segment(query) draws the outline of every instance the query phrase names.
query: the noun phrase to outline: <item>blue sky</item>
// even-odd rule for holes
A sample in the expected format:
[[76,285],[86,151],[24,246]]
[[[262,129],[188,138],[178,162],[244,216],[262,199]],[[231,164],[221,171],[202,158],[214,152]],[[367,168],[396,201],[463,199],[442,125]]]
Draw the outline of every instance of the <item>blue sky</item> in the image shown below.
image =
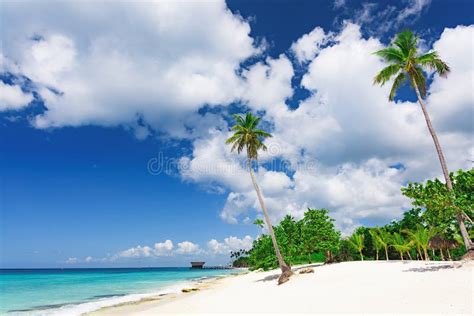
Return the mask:
[[[124,10],[123,4],[113,4],[110,12],[101,5],[45,3],[1,3],[2,35],[0,114],[0,190],[1,267],[167,266],[186,265],[190,259],[203,258],[214,263],[227,263],[229,250],[247,247],[260,232],[251,222],[260,215],[244,169],[224,145],[231,114],[250,110],[263,116],[265,126],[275,134],[269,156],[265,156],[258,176],[275,222],[287,213],[299,217],[307,207],[329,208],[339,228],[348,234],[355,226],[382,224],[398,216],[411,205],[399,194],[399,187],[408,181],[423,180],[440,174],[434,152],[410,90],[405,88],[394,103],[386,100],[387,88],[371,87],[371,79],[381,63],[368,53],[389,43],[396,32],[408,26],[421,36],[421,50],[438,49],[453,67],[453,74],[446,80],[434,77],[428,102],[452,169],[469,167],[469,159],[474,152],[472,119],[472,71],[473,9],[472,1],[438,1],[418,0],[370,2],[350,1],[231,1],[192,5],[185,3],[167,6],[147,2]],[[180,162],[181,169],[155,175],[148,170],[150,160],[160,156]],[[271,169],[271,162],[288,161],[292,167]],[[440,100],[451,102],[448,110]]]

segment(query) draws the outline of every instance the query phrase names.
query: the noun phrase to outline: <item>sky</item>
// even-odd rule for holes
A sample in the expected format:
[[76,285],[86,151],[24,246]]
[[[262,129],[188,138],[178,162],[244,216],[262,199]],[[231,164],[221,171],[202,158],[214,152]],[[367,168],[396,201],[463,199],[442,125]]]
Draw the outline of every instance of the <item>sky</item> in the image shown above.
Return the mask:
[[373,77],[385,64],[371,53],[390,44],[396,33],[408,27],[417,33],[421,51],[437,50],[452,70],[447,79],[428,73],[429,87],[426,102],[451,170],[471,168],[474,155],[473,128],[474,33],[473,2],[468,0],[443,1],[439,0],[367,1],[345,0],[309,1],[218,1],[197,2],[1,1],[0,8],[1,23],[0,86],[0,268],[187,266],[191,260],[204,260],[212,264],[228,264],[230,250],[247,249],[262,231],[251,222],[262,217],[243,157],[231,152],[225,141],[230,134],[232,115],[250,111],[262,117],[262,127],[274,135],[265,141],[269,150],[261,155],[257,177],[274,224],[288,214],[300,219],[307,208],[328,208],[342,234],[349,234],[359,225],[382,225],[398,218],[412,206],[399,189],[409,181],[420,181],[441,176],[439,162],[415,97],[408,87],[403,87],[393,102],[388,101],[389,86],[372,86]]

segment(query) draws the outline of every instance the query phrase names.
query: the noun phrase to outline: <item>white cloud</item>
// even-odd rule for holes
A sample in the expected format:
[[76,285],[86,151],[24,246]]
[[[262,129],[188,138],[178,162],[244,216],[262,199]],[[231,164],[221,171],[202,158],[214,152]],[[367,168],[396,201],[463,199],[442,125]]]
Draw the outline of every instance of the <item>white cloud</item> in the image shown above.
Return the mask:
[[131,258],[146,257],[150,257],[152,254],[152,248],[145,246],[143,247],[139,245],[140,246],[130,248],[119,253],[117,255],[118,258]]
[[[441,175],[438,160],[417,103],[388,101],[389,84],[383,88],[372,85],[373,77],[385,64],[371,53],[383,47],[378,38],[362,38],[359,25],[347,22],[337,35],[317,27],[294,42],[290,49],[305,71],[300,85],[311,92],[311,96],[300,103],[298,109],[289,109],[285,102],[294,92],[291,82],[294,76],[292,64],[284,54],[249,66],[239,74],[240,63],[261,52],[250,36],[249,22],[230,12],[223,0],[205,3],[158,2],[115,3],[61,2],[50,8],[35,2],[5,2],[1,9],[4,24],[11,26],[2,32],[3,50],[0,60],[0,69],[31,78],[33,87],[45,101],[47,111],[33,120],[35,127],[42,128],[93,124],[107,126],[124,125],[140,140],[157,131],[179,138],[183,137],[192,139],[192,154],[180,158],[182,179],[209,186],[228,197],[220,215],[223,220],[234,223],[246,217],[247,223],[260,208],[247,171],[244,157],[231,152],[224,142],[230,134],[222,113],[197,113],[202,106],[226,105],[237,100],[244,101],[252,111],[263,111],[264,123],[275,136],[266,142],[270,152],[261,155],[262,163],[277,158],[289,161],[288,173],[261,167],[256,175],[274,223],[286,214],[301,216],[307,207],[329,207],[338,224],[346,233],[363,221],[374,222],[390,219],[400,215],[407,203],[398,190],[408,180],[418,181]],[[460,26],[445,30],[433,46],[453,69],[448,79],[434,77],[427,101],[451,170],[469,167],[474,147],[472,138],[473,94],[473,26]],[[398,13],[391,7],[375,12],[376,5],[366,3],[355,19],[362,23],[369,23],[375,19],[382,19],[381,31],[418,16],[431,2],[426,0],[411,0],[406,8]],[[134,247],[118,253],[118,257],[154,257],[161,253],[184,254],[203,251],[198,245],[187,241],[174,245],[168,240],[151,247]],[[0,89],[9,89],[9,107],[21,108],[32,100],[32,96],[21,91],[20,87],[1,84]],[[215,240],[208,247],[218,252],[231,246]],[[397,170],[391,166],[401,162],[405,169]]]
[[228,254],[232,251],[237,251],[242,249],[247,250],[251,249],[253,241],[253,238],[248,235],[241,239],[237,238],[239,237],[232,236],[225,238],[223,243],[220,242],[215,239],[211,239],[207,244],[208,249],[211,254]]
[[[3,23],[10,26],[2,31],[3,53],[10,63],[18,64],[18,73],[32,79],[47,108],[45,113],[34,118],[33,123],[37,128],[42,128],[93,124],[107,126],[123,125],[138,129],[136,135],[140,138],[147,137],[149,129],[167,133],[173,137],[190,137],[187,127],[190,119],[194,122],[202,117],[195,114],[202,105],[228,104],[240,96],[244,82],[236,73],[240,63],[249,57],[259,53],[250,35],[250,26],[240,16],[232,14],[223,0],[202,3],[149,1],[128,3],[76,2],[61,2],[47,9],[44,4],[36,2],[6,3],[2,6]],[[143,128],[136,125],[138,119],[145,124]]]
[[285,55],[280,55],[278,59],[267,58],[265,63],[260,62],[252,66],[248,71],[244,71],[242,75],[246,80],[245,89],[243,93],[243,99],[250,103],[252,107],[259,110],[266,109],[279,102],[289,97],[294,93],[291,84],[291,79],[294,74],[292,64]]
[[84,261],[88,263],[93,261],[93,258],[91,256],[87,256],[84,260],[86,260]]
[[78,263],[79,259],[78,261],[78,258],[74,257],[69,257],[66,261],[67,264],[74,264]]
[[[288,160],[290,173],[286,174],[278,170],[260,168],[257,177],[274,224],[288,213],[300,218],[307,207],[326,208],[330,209],[338,227],[346,234],[363,221],[382,224],[401,215],[404,208],[410,207],[408,200],[401,195],[400,188],[408,181],[420,181],[441,175],[438,159],[418,104],[410,102],[388,102],[389,85],[380,87],[372,85],[374,76],[385,64],[371,53],[383,47],[377,38],[363,39],[358,25],[348,23],[339,34],[333,34],[333,41],[320,50],[310,62],[301,84],[312,92],[312,96],[301,103],[297,109],[291,110],[285,105],[283,97],[274,99],[272,106],[266,107],[264,119],[270,123],[274,137],[266,141],[270,153],[263,154],[261,160],[267,162],[276,157]],[[207,173],[202,169],[189,168],[183,178],[197,182],[219,185],[228,190],[227,200],[220,215],[223,220],[232,223],[251,217],[250,212],[260,212],[260,208],[245,168],[224,144],[228,132],[216,131],[206,139],[195,141],[192,156],[184,158],[191,163],[217,161],[217,165],[234,166],[231,174]],[[433,115],[435,127],[449,116],[449,108],[445,106],[441,109],[444,100],[451,100],[450,107],[457,109],[468,119],[472,116],[473,95],[469,86],[472,82],[472,47],[458,54],[454,38],[459,37],[468,43],[473,27],[459,27],[453,30],[446,30],[434,46],[459,73],[446,79],[435,78],[428,99],[428,106]],[[439,136],[444,147],[451,170],[470,167],[468,159],[474,150],[472,138],[472,125],[456,126],[456,122],[461,122],[465,118],[454,118],[439,129]],[[211,248],[222,249],[221,243],[212,242]],[[249,104],[252,109],[262,109],[253,102]],[[400,169],[390,167],[400,163],[404,166]],[[434,100],[435,94],[445,93],[445,97],[438,97]]]
[[169,253],[173,250],[174,246],[171,240],[166,240],[165,242],[157,243],[155,243],[154,247],[155,251],[155,255],[160,255],[171,254]]
[[474,25],[469,26],[459,26],[445,29],[439,40],[434,43],[433,48],[439,52],[441,58],[447,62],[451,69],[447,79],[435,76],[430,89],[430,93],[427,101],[432,118],[438,130],[454,133],[458,132],[463,133],[472,133],[474,124],[474,64],[473,60],[474,52]]
[[[324,31],[321,27],[315,27],[309,34],[305,34],[292,44],[291,49],[294,53],[300,63],[306,62],[313,59],[317,54],[323,45],[330,39],[330,35],[326,35]],[[336,6],[337,0],[335,4]]]
[[20,86],[16,85],[9,85],[4,83],[0,81],[0,111],[11,110],[19,110],[23,108],[29,104],[33,99],[32,93],[26,93],[22,91]]
[[184,241],[177,244],[177,247],[178,245],[176,252],[177,254],[186,255],[190,255],[197,254],[201,253],[201,248],[196,244],[189,241]]
[[409,0],[407,6],[405,6],[403,10],[401,10],[397,17],[397,22],[401,22],[409,18],[413,20],[414,19],[418,18],[422,11],[426,8],[431,4],[431,0]]

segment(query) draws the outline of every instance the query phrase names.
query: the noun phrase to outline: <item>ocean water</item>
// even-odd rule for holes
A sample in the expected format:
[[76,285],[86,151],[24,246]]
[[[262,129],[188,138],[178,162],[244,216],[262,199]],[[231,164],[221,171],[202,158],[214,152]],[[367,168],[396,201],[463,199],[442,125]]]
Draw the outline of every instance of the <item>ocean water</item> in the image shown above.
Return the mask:
[[96,310],[102,307],[115,305],[119,303],[137,301],[147,297],[174,292],[179,292],[182,288],[199,279],[235,273],[235,270],[191,269],[187,268],[113,268],[109,269],[0,269],[0,315],[77,315]]

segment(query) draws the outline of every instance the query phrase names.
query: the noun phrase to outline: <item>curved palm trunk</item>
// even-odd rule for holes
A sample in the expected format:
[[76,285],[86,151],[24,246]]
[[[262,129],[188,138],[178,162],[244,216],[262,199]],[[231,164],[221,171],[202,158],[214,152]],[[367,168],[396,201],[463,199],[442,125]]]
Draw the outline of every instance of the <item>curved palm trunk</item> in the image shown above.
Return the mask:
[[385,252],[386,260],[387,262],[389,260],[388,253],[388,247],[383,247],[385,248]]
[[287,273],[291,272],[291,268],[285,263],[279,249],[275,235],[273,229],[263,198],[255,177],[251,164],[251,160],[249,158],[247,162],[253,185],[257,194],[259,202],[264,214],[265,220],[267,224],[269,232],[278,261],[280,268],[282,272],[282,276]]
[[376,259],[378,262],[379,258],[379,251],[377,248],[376,253]]
[[364,261],[363,255],[361,250],[359,250],[361,261]]
[[[415,81],[413,81],[419,104],[420,104],[427,125],[435,145],[442,169],[448,191],[452,192],[453,188],[452,183],[450,178],[449,173],[443,152],[436,133],[423,100],[420,93],[417,85]],[[458,210],[456,217],[467,252],[470,253],[471,257],[474,257],[474,245],[470,239],[470,238],[464,223],[464,217],[462,212]]]

